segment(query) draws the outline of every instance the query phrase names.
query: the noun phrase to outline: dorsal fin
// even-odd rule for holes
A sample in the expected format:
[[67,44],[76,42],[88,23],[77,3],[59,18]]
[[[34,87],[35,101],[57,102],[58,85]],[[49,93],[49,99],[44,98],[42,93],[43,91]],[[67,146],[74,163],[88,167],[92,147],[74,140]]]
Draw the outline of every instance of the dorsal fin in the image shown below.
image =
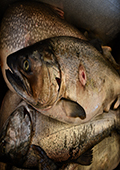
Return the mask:
[[64,11],[58,7],[51,5],[49,5],[49,6],[54,13],[57,14],[58,17],[62,19],[64,19]]
[[116,64],[117,64],[111,53],[112,50],[111,47],[107,46],[102,46],[103,53],[104,57],[108,59],[111,63]]
[[111,47],[107,46],[102,46],[102,44],[101,40],[97,39],[93,39],[89,41],[91,45],[92,45],[106,58],[112,65],[116,71],[120,74],[120,65],[116,63],[115,59],[114,58],[111,53],[112,50]]
[[93,151],[91,149],[89,150],[84,153],[78,158],[74,161],[74,162],[78,163],[82,165],[90,165],[92,163],[93,155]]
[[90,44],[96,48],[101,54],[103,54],[103,50],[101,45],[102,43],[103,42],[99,39],[91,39],[93,40],[89,40]]
[[116,63],[115,59],[114,58],[111,53],[112,50],[111,47],[107,46],[102,46],[103,54],[103,55],[112,65],[117,71],[120,75],[120,65]]

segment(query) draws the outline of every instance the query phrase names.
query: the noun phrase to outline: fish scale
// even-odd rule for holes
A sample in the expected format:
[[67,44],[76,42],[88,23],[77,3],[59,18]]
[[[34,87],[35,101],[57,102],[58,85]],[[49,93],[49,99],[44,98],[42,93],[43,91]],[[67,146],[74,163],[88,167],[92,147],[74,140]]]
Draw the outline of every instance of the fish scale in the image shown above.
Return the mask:
[[8,86],[13,92],[14,90],[7,80],[5,73],[5,69],[7,68],[6,59],[8,55],[18,50],[35,43],[43,39],[45,39],[49,37],[60,36],[66,35],[67,36],[72,36],[81,38],[85,39],[85,38],[82,33],[75,28],[71,25],[57,16],[48,6],[43,3],[37,2],[15,2],[7,8],[1,22],[0,33],[0,53],[1,67],[4,79]]
[[[63,122],[73,124],[79,124],[84,123],[90,120],[97,115],[103,113],[103,111],[108,112],[113,102],[119,101],[120,87],[120,76],[118,72],[118,65],[114,63],[113,64],[94,47],[88,41],[73,37],[63,36],[57,36],[59,37],[48,38],[16,52],[8,56],[7,61],[8,67],[13,70],[13,74],[9,69],[5,71],[9,81],[20,97],[21,97],[32,106],[43,114]],[[23,80],[19,85],[17,78],[20,79],[24,74],[30,85],[32,93],[31,93],[30,97],[26,90],[25,90],[20,87],[26,86]],[[19,62],[20,64],[23,57],[26,60],[24,61],[29,62],[29,71],[25,71],[23,67],[24,65],[19,66]],[[44,102],[43,104],[39,99],[40,97]],[[56,67],[57,72],[53,72],[55,67]],[[55,85],[53,86],[50,85],[50,82]],[[46,82],[42,85],[41,82]],[[35,60],[37,56],[38,60]],[[36,54],[34,57],[35,52],[36,50]],[[41,54],[42,56],[43,59],[41,59]],[[34,81],[37,79],[37,82]],[[33,94],[37,94],[36,96]]]
[[[107,153],[105,149],[108,145],[113,147],[113,144],[109,144],[105,147],[105,141],[108,141],[107,137],[112,139],[109,141],[115,140],[117,149],[119,146],[118,140],[112,131],[120,129],[120,118],[119,109],[115,111],[110,110],[109,113],[103,113],[87,123],[75,126],[63,123],[59,121],[50,118],[46,116],[35,110],[24,101],[22,101],[9,117],[6,121],[1,131],[0,138],[0,161],[8,163],[10,160],[11,164],[20,168],[35,168],[40,167],[44,170],[44,168],[52,170],[62,169],[64,169],[64,166],[71,163],[77,163],[78,166],[85,167],[82,165],[87,165],[94,166],[92,160],[96,160],[95,154],[98,153],[101,155],[103,154],[102,149]],[[112,157],[109,154],[106,158]],[[103,167],[107,165],[105,165],[102,161]],[[16,120],[16,124],[14,124],[14,120]],[[15,135],[11,135],[13,132]],[[100,149],[102,151],[99,153]],[[115,156],[118,158],[118,155]],[[93,149],[89,151],[93,147]]]

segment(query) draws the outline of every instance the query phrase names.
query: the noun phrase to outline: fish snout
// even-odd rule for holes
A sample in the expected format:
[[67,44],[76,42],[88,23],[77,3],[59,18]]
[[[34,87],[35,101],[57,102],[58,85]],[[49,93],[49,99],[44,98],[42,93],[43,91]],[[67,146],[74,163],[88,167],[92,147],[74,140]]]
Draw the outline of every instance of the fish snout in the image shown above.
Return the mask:
[[16,60],[16,56],[12,54],[8,56],[7,59],[7,64],[9,68],[13,71],[13,69],[15,66]]
[[11,114],[9,118],[4,125],[0,136],[0,161],[3,162],[11,162],[15,165],[22,165],[25,160],[25,156],[30,146],[31,136],[32,129],[30,117],[25,108],[25,107],[22,106],[18,108]]

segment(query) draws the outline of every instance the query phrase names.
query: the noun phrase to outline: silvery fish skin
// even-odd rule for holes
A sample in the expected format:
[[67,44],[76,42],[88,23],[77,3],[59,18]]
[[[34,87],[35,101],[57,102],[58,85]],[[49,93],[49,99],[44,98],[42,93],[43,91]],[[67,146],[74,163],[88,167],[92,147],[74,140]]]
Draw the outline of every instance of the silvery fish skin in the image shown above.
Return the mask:
[[[111,136],[110,136],[104,139],[98,144],[94,146],[92,150],[93,150],[93,159],[91,165],[86,166],[77,164],[68,164],[64,170],[92,170],[102,170],[113,170],[113,169],[117,170],[119,169],[115,169],[119,163],[120,161],[120,141],[120,135],[112,131]],[[36,168],[34,169],[30,169],[26,168],[24,169],[18,168],[14,166],[12,166],[10,170],[37,170]],[[5,166],[6,164],[8,168],[11,165],[0,162],[0,166],[1,170],[6,170]]]
[[115,63],[112,63],[106,58],[88,42],[83,40],[72,37],[68,37],[56,37],[44,40],[37,43],[31,46],[18,51],[8,56],[7,61],[10,70],[6,70],[7,77],[9,81],[17,93],[25,100],[36,109],[42,113],[46,115],[66,123],[77,124],[83,123],[88,121],[92,118],[99,114],[103,113],[103,111],[108,112],[113,102],[116,100],[115,108],[119,105],[120,83],[120,77],[118,73],[115,68]]
[[[87,166],[72,163],[68,163],[67,168],[66,166],[65,170],[72,170],[75,168],[76,168],[76,170],[82,169],[80,170],[90,170],[92,167],[92,170],[94,170],[98,169],[102,167],[103,170],[112,170],[117,166],[120,161],[120,150],[119,152],[120,146],[120,135],[114,132],[109,137],[104,139],[99,143],[95,146],[93,148],[93,157],[91,165]],[[4,98],[0,112],[0,129],[2,129],[3,123],[7,120],[10,115],[16,108],[20,102],[17,94],[13,93],[9,90],[6,94]],[[0,169],[2,170],[6,170],[6,167],[10,167],[10,164],[0,163]],[[49,132],[49,124],[48,122],[46,127],[45,125],[45,130],[43,127],[41,130],[43,136],[44,131],[47,132]],[[23,169],[12,166],[10,170],[21,170]],[[27,170],[34,170],[37,168],[33,169],[28,169],[27,167]],[[43,126],[44,125],[46,124],[44,123],[48,121],[42,121],[44,122]],[[20,112],[22,113],[21,109]],[[39,124],[40,123],[36,124],[39,125]],[[41,118],[42,118],[42,116],[40,117]],[[48,118],[47,120],[49,121]]]
[[7,67],[6,60],[8,55],[20,49],[35,43],[39,41],[50,37],[59,36],[64,36],[62,35],[68,36],[72,36],[81,38],[85,39],[81,32],[80,32],[75,28],[71,25],[57,16],[48,6],[43,3],[33,2],[17,2],[19,3],[14,3],[6,10],[1,22],[0,33],[0,63],[4,79],[10,89],[13,91],[13,89],[6,77],[5,70]]
[[112,135],[108,137],[103,140],[98,144],[94,146],[92,150],[93,150],[93,159],[91,165],[86,166],[82,165],[71,164],[64,170],[97,170],[95,169],[100,170],[117,170],[120,168],[116,166],[119,164],[120,160],[120,135],[114,132],[110,134]]
[[5,123],[1,132],[0,139],[0,161],[5,162],[11,162],[11,164],[16,166],[20,168],[35,168],[39,167],[43,170],[65,169],[64,165],[69,163],[74,162],[85,165],[86,163],[91,164],[92,158],[95,153],[94,151],[92,157],[92,150],[89,154],[91,153],[91,155],[83,154],[104,139],[110,135],[112,131],[116,129],[120,130],[120,115],[119,110],[115,111],[110,111],[108,114],[104,113],[100,115],[95,119],[87,123],[76,126],[69,125],[50,118],[43,115],[39,113],[33,109],[24,102],[22,102],[14,112],[10,116]]

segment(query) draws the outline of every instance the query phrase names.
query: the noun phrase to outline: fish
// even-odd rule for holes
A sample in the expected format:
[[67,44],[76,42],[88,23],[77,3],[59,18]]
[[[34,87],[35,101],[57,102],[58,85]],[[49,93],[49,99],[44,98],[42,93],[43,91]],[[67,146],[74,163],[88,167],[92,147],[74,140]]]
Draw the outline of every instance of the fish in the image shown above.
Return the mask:
[[4,123],[8,118],[10,115],[15,109],[21,101],[22,100],[17,94],[12,92],[13,91],[8,90],[3,99],[0,110],[0,132],[1,130],[1,129]]
[[[78,165],[94,165],[94,161],[99,161],[94,159],[93,164],[92,163],[93,156],[97,153],[96,148],[97,150],[97,144],[99,144],[99,151],[104,150],[104,146],[101,146],[110,138],[112,143],[112,141],[115,136],[116,147],[116,151],[114,147],[113,147],[115,151],[118,155],[119,149],[119,138],[114,130],[119,132],[120,128],[120,114],[119,109],[114,111],[110,109],[109,113],[104,113],[98,116],[92,120],[86,123],[74,126],[69,124],[66,124],[56,120],[43,115],[39,113],[24,101],[22,101],[15,110],[4,123],[0,136],[0,162],[11,163],[11,165],[21,168],[38,168],[42,170],[52,170],[65,169],[65,165],[76,162]],[[117,167],[116,162],[119,163],[119,156],[113,155],[118,159],[114,162]],[[111,154],[108,154],[107,157],[111,157]],[[112,145],[107,143],[110,147]],[[110,136],[112,132],[112,137]],[[92,151],[92,146],[94,148]],[[108,153],[108,150],[105,151]]]
[[[118,148],[119,148],[120,135],[118,133],[114,132],[113,133],[112,131],[111,136],[110,136],[106,138],[92,148],[93,152],[93,159],[91,165],[86,166],[84,165],[69,164],[68,166],[69,170],[74,170],[72,169],[76,168],[76,170],[92,170],[90,169],[95,170],[102,170],[100,169],[105,170],[118,170],[119,168],[119,166],[116,166],[119,164],[120,160],[120,152]],[[64,170],[68,170],[67,168]],[[111,150],[112,148],[112,152]]]
[[[106,138],[103,140],[98,144],[94,147],[93,148],[93,158],[94,158],[91,165],[86,166],[77,164],[68,164],[65,168],[64,170],[74,170],[72,169],[76,168],[76,170],[88,170],[92,169],[93,170],[100,169],[102,167],[103,170],[114,170],[112,169],[118,170],[119,166],[118,168],[117,166],[120,161],[119,156],[120,151],[119,150],[119,143],[120,137],[117,133],[113,132],[108,138]],[[10,167],[10,164],[7,164],[0,162],[0,166],[1,170],[6,170],[5,167]],[[24,169],[18,168],[14,166],[12,166],[11,170],[36,170],[36,168],[34,169]],[[111,150],[112,148],[112,152]]]
[[84,35],[76,28],[70,24],[69,24],[64,20],[58,17],[49,7],[49,6],[43,3],[37,2],[16,2],[12,1],[15,2],[8,6],[2,18],[0,28],[0,63],[2,72],[5,82],[6,82],[9,89],[14,92],[14,90],[8,81],[6,77],[5,70],[7,66],[6,60],[8,55],[18,50],[35,43],[43,39],[56,36],[64,36],[62,35],[68,36],[72,36],[80,38],[86,39]]
[[56,119],[65,123],[77,125],[83,123],[87,122],[99,114],[103,113],[103,111],[108,112],[113,103],[113,109],[115,109],[119,106],[120,84],[119,66],[113,62],[107,55],[103,56],[97,49],[86,40],[82,40],[78,38],[65,36],[60,36],[46,39],[18,51],[12,54],[7,57],[7,63],[9,68],[6,72],[7,79],[11,84],[15,90],[17,94],[32,106],[40,112],[52,118]]
[[55,0],[39,0],[39,1],[47,3],[51,5],[51,7],[56,13],[67,21],[75,26],[80,29],[85,29],[83,30],[88,32],[89,39],[91,37],[98,38],[102,41],[104,45],[109,44],[112,42],[113,44],[114,39],[117,38],[117,37],[120,32],[119,30],[120,26],[120,2],[117,0],[108,0],[110,1],[104,0],[100,0],[102,1],[96,0],[97,1],[93,0],[90,1],[84,0],[85,1],[79,0],[74,1],[70,0],[61,0],[63,1]]
[[0,87],[1,91],[0,96],[0,106],[1,106],[2,101],[7,90],[7,87],[5,82],[3,78],[1,70],[0,71]]
[[[35,1],[39,2],[43,2],[51,5],[51,7],[57,14],[63,18],[68,22],[74,25],[78,28],[81,29],[81,28],[87,30],[88,32],[101,39],[105,44],[110,42],[113,41],[119,32],[120,24],[120,12],[119,14],[120,8],[120,2],[117,0],[108,0],[100,0],[102,1],[96,0],[91,0],[90,2],[86,0],[82,1],[82,0],[71,1],[73,0],[61,0],[63,1],[55,0],[33,0],[35,3]],[[12,6],[13,3],[15,3],[15,1],[19,2],[19,0],[5,0],[7,1],[1,0],[0,3],[0,19],[2,18],[4,13],[5,13],[5,9],[9,6]]]

